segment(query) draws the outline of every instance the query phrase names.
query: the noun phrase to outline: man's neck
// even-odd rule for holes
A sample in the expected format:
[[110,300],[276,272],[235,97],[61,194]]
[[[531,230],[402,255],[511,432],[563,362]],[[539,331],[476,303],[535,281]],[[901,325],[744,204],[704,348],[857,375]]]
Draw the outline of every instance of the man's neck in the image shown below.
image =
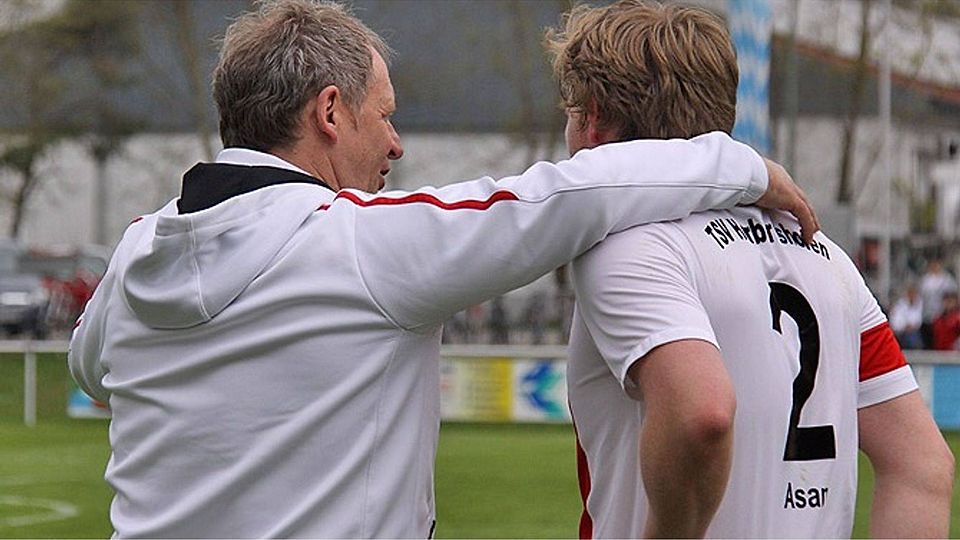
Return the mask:
[[302,169],[309,174],[324,181],[328,185],[335,190],[339,190],[339,186],[334,173],[334,169],[330,160],[326,153],[321,151],[308,151],[298,146],[287,149],[272,149],[268,152]]

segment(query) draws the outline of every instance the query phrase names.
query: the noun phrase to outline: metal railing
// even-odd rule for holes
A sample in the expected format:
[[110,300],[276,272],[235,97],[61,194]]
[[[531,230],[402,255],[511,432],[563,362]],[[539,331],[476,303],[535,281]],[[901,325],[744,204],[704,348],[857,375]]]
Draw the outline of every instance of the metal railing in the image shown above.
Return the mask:
[[58,353],[65,354],[69,346],[69,341],[44,341],[26,340],[16,341],[0,340],[0,353],[19,353],[23,355],[24,367],[23,396],[23,415],[25,425],[33,427],[36,423],[37,399],[37,353]]
[[[5,340],[0,340],[0,353],[22,354],[24,363],[23,398],[23,415],[25,426],[35,426],[37,418],[37,353],[54,353],[65,354],[69,347],[69,341]],[[567,347],[555,345],[443,345],[441,349],[441,356],[448,358],[474,358],[479,360],[484,358],[553,359],[565,359]],[[906,350],[905,354],[909,363],[919,365],[960,365],[960,351]]]

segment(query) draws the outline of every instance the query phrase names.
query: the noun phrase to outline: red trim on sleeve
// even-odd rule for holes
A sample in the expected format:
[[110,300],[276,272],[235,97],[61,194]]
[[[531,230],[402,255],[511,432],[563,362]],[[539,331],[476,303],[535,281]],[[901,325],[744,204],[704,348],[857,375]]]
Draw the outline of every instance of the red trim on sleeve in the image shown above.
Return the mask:
[[369,200],[364,200],[354,193],[347,191],[342,191],[337,194],[336,199],[344,198],[359,206],[364,207],[388,205],[399,205],[415,203],[426,203],[447,210],[459,210],[463,209],[482,210],[488,209],[494,204],[501,201],[514,201],[519,200],[516,194],[509,191],[497,191],[485,200],[464,200],[452,202],[445,202],[432,195],[421,193],[416,193],[397,198],[383,197],[375,197]]
[[134,224],[144,219],[144,217],[142,216],[138,216],[140,217],[137,217],[130,222],[130,225]]
[[884,374],[906,365],[906,360],[887,321],[868,330],[864,331],[861,335],[859,378],[861,382]]
[[589,468],[585,452],[583,449],[574,422],[574,429],[576,436],[576,448],[577,468],[579,488],[583,505],[583,509],[579,523],[579,538],[587,540],[592,539],[593,527],[592,517],[590,515],[587,506],[588,497],[591,490],[591,482]]

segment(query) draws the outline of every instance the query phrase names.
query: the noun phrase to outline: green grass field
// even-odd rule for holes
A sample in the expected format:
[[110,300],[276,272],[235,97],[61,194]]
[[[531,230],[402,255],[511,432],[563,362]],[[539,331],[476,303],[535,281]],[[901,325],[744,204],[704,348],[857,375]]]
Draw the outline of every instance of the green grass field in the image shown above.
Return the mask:
[[[570,538],[576,535],[580,509],[574,465],[574,439],[570,426],[446,424],[442,427],[437,465],[437,538]],[[65,412],[68,378],[61,358],[42,358],[39,364],[40,400],[38,425],[30,429],[22,425],[22,362],[0,354],[0,538],[88,538],[109,536],[108,508],[111,492],[101,478],[109,452],[106,421],[66,419]],[[858,503],[855,537],[866,537],[866,518],[872,479],[868,464],[861,460],[861,494]],[[950,538],[960,538],[960,494],[955,499]],[[960,456],[960,433],[946,434],[955,453]]]

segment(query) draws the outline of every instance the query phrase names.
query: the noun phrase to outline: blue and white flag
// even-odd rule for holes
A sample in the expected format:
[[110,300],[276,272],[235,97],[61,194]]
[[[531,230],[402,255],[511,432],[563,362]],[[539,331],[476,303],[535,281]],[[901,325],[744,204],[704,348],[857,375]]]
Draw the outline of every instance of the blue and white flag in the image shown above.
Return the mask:
[[732,39],[738,55],[739,83],[737,94],[737,113],[733,136],[737,139],[751,146],[762,154],[769,154],[771,148],[769,110],[770,43],[772,31],[772,11],[769,0],[728,0],[728,21]]

